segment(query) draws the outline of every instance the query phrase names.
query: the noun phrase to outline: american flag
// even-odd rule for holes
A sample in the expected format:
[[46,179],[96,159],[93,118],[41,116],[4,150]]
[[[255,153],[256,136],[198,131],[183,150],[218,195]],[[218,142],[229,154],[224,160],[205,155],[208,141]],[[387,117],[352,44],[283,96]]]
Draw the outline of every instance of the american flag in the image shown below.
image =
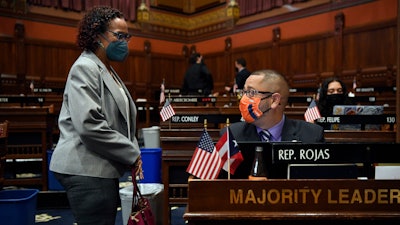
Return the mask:
[[238,145],[231,132],[228,126],[226,130],[226,131],[216,144],[216,149],[218,152],[222,161],[223,169],[229,173],[234,174],[237,168],[244,159],[238,147]]
[[168,99],[165,102],[165,103],[160,112],[160,115],[163,121],[163,122],[167,120],[176,114],[175,113],[175,112]]
[[314,99],[313,99],[309,106],[308,107],[304,115],[305,120],[308,122],[312,122],[317,119],[321,118],[321,115]]
[[210,136],[206,130],[204,130],[202,135],[193,155],[190,163],[186,171],[191,174],[199,178],[204,179],[216,179],[220,172],[222,166],[221,162],[221,158],[216,150],[212,140]]

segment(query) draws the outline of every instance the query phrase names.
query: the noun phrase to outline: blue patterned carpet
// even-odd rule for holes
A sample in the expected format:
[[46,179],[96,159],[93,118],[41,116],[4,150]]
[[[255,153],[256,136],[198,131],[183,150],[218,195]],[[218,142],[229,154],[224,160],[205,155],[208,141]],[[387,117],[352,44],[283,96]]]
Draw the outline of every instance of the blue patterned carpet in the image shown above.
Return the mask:
[[[62,188],[56,181],[52,181],[56,189],[52,191],[48,192],[40,193],[40,199],[38,196],[38,206],[36,211],[35,222],[36,225],[75,225],[73,216],[71,211],[69,208],[68,201],[65,194],[61,188]],[[186,223],[183,219],[183,215],[185,211],[185,207],[171,207],[171,225],[185,225]],[[129,170],[124,176],[120,178],[120,188],[128,187],[128,185],[132,185],[131,178]],[[119,207],[117,213],[116,221],[115,225],[127,225],[123,224],[122,213],[121,207]],[[13,189],[18,187],[7,187],[7,189]],[[0,221],[0,224],[3,225],[4,221]],[[161,198],[161,192],[157,196]],[[154,199],[159,205],[161,203]],[[161,224],[158,221],[157,224]]]
[[[74,220],[71,211],[68,209],[43,209],[37,210],[36,217],[36,225],[74,225]],[[182,217],[185,211],[185,207],[174,207],[171,211],[171,225],[185,225],[185,222]],[[122,212],[120,207],[118,211],[115,225],[125,225],[122,221]]]
[[[74,223],[74,219],[73,217],[70,209],[44,209],[40,210],[37,210],[36,217],[35,221],[37,225],[73,225]],[[119,208],[116,219],[116,221],[115,225],[123,225],[122,222],[121,209]]]

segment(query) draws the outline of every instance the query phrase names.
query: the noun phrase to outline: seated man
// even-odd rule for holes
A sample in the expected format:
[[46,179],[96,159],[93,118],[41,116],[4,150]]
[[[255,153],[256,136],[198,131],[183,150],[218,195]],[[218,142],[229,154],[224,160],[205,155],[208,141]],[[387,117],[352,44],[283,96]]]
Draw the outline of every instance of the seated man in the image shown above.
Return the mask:
[[[325,142],[324,135],[324,131],[321,126],[301,120],[296,120],[290,119],[285,116],[284,111],[289,95],[289,86],[284,77],[275,71],[271,70],[260,70],[252,73],[248,78],[245,83],[239,108],[244,121],[231,124],[230,129],[237,142],[256,141],[283,142],[293,142],[312,143]],[[247,178],[250,173],[251,166],[253,161],[254,149],[241,149],[244,159],[237,169],[233,178]],[[224,172],[220,175],[224,178]],[[221,134],[225,131],[222,129]],[[247,151],[252,151],[252,153],[246,152]]]

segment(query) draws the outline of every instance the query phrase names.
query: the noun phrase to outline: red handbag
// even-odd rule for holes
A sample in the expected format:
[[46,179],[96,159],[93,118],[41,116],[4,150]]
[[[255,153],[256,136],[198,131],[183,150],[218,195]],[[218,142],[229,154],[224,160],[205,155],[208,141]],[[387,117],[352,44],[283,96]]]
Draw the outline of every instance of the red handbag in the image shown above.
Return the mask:
[[136,176],[135,169],[132,169],[133,194],[132,207],[130,216],[129,216],[127,225],[155,225],[155,220],[154,215],[151,209],[149,200],[147,198],[143,197],[138,187],[137,182],[135,178]]

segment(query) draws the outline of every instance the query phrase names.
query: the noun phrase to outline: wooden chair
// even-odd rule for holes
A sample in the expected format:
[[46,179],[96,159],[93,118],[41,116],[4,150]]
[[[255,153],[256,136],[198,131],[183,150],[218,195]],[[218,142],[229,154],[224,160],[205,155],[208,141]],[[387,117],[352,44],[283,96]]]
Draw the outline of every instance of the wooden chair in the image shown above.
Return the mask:
[[3,187],[4,179],[4,174],[6,159],[7,148],[8,130],[8,122],[7,120],[2,123],[0,123],[0,191]]

